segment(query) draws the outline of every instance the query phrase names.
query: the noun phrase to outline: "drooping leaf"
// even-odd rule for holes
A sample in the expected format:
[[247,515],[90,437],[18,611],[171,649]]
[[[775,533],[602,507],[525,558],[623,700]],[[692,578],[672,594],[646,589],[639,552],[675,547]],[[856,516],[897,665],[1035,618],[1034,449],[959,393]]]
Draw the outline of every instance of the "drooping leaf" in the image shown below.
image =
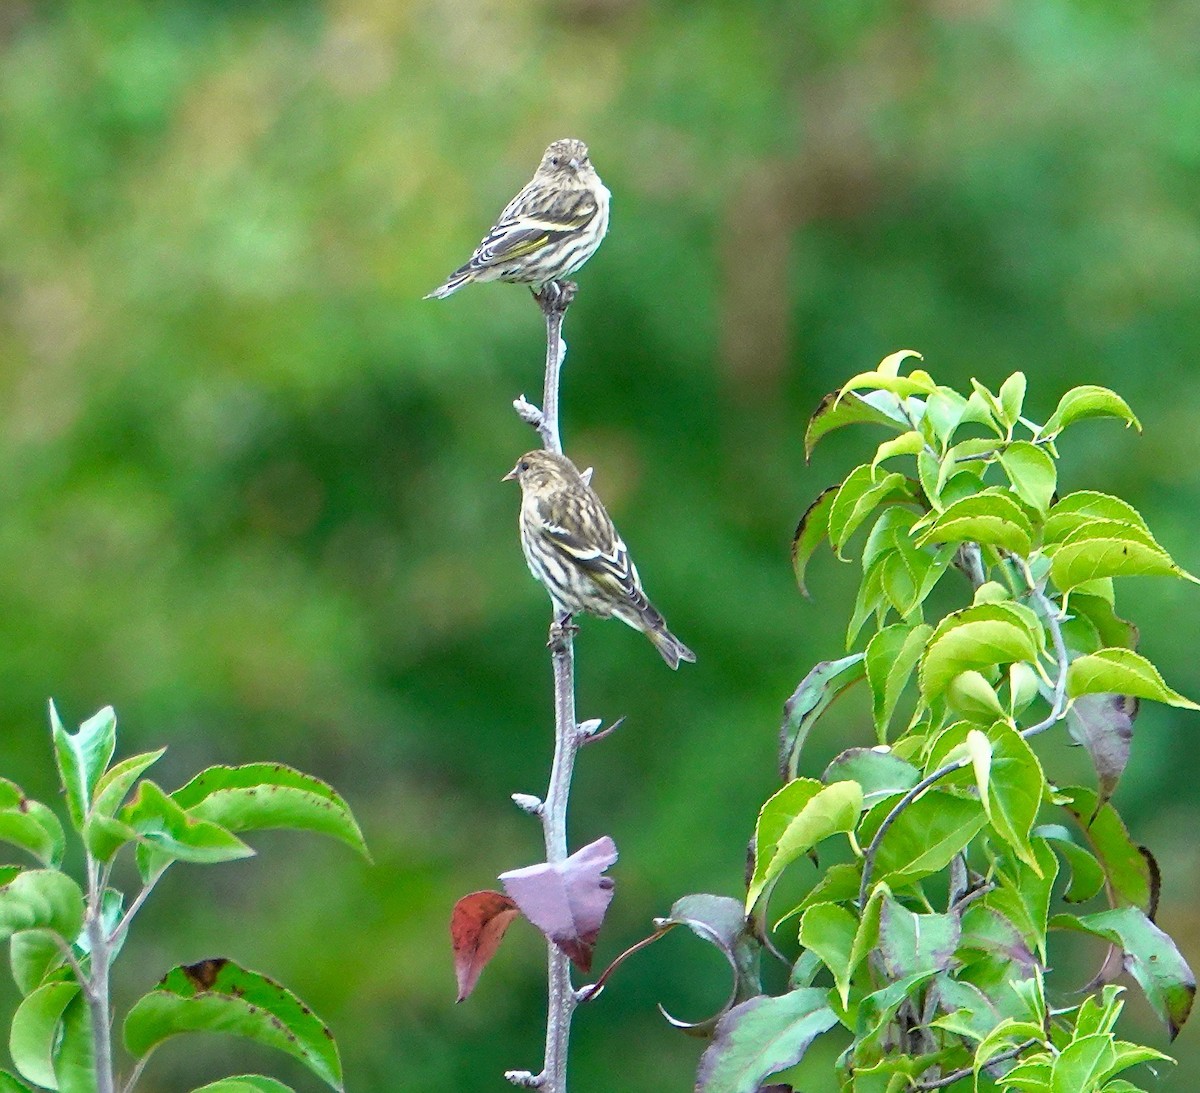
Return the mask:
[[898,624],[884,628],[876,633],[868,643],[865,655],[866,675],[872,691],[873,713],[877,736],[881,743],[886,740],[888,726],[904,689],[933,631],[933,626],[923,623],[916,625]]
[[912,494],[906,478],[897,472],[878,473],[865,464],[854,469],[842,483],[830,506],[828,533],[831,546],[839,557],[846,542],[878,506],[887,501],[912,500]]
[[1041,440],[1055,437],[1071,424],[1082,419],[1106,416],[1115,417],[1134,427],[1141,433],[1141,424],[1125,401],[1109,389],[1092,385],[1083,385],[1067,391],[1061,398],[1054,412],[1038,432],[1037,437]]
[[878,447],[871,464],[872,471],[883,461],[902,455],[915,455],[925,448],[925,440],[920,432],[913,430],[891,440],[882,442]]
[[24,850],[45,866],[54,866],[60,863],[65,847],[65,838],[61,824],[48,808],[22,795],[20,802],[0,809],[0,841]]
[[1013,441],[1001,452],[999,460],[1014,490],[1022,500],[1043,515],[1047,512],[1052,500],[1057,483],[1057,470],[1054,461],[1043,447],[1026,441]]
[[1058,869],[1057,858],[1044,840],[1034,838],[1031,842],[1031,863],[1006,856],[1000,861],[995,871],[998,886],[986,896],[986,906],[1016,925],[1025,941],[1032,940],[1042,961],[1046,960],[1046,937],[1051,896]]
[[817,954],[832,974],[844,1009],[849,1003],[849,984],[855,968],[852,958],[854,940],[860,924],[852,913],[839,905],[831,903],[821,903],[808,908],[802,916],[799,929],[799,944]]
[[808,563],[822,541],[828,538],[830,512],[839,487],[831,486],[822,491],[801,517],[793,537],[791,552],[792,565],[801,594],[807,598],[811,598],[805,579]]
[[853,830],[862,809],[862,789],[857,782],[849,780],[825,786],[811,779],[796,779],[783,787],[763,805],[757,822],[755,868],[748,891],[746,906],[748,911],[754,907],[760,897],[790,863],[807,853],[827,837]]
[[1104,884],[1105,878],[1104,872],[1098,860],[1091,852],[1075,843],[1067,829],[1059,825],[1042,825],[1035,829],[1034,835],[1047,840],[1059,853],[1070,868],[1070,879],[1062,898],[1069,903],[1079,903],[1087,901],[1099,893]]
[[1133,650],[1122,648],[1108,648],[1078,658],[1071,663],[1067,675],[1067,695],[1074,700],[1085,695],[1114,693],[1149,699],[1185,709],[1200,710],[1200,706],[1169,688],[1153,664]]
[[453,908],[450,921],[450,929],[458,990],[457,1003],[465,1000],[472,992],[483,969],[494,955],[508,927],[519,913],[516,904],[504,894],[493,891],[478,891],[460,898]]
[[255,763],[237,767],[219,766],[208,768],[170,796],[192,817],[214,823],[233,833],[274,828],[311,831],[338,839],[370,858],[361,831],[344,799],[324,781],[281,764]]
[[1082,916],[1062,914],[1051,919],[1051,927],[1087,932],[1104,939],[1124,950],[1124,968],[1136,979],[1155,1011],[1168,1027],[1170,1037],[1174,1039],[1190,1012],[1196,991],[1194,975],[1172,940],[1140,910],[1134,907],[1124,907]]
[[0,942],[21,931],[42,928],[52,930],[68,942],[74,940],[82,925],[84,913],[84,900],[80,888],[71,878],[56,870],[29,870],[21,873],[0,889]]
[[1068,801],[1063,807],[1078,821],[1081,831],[1102,867],[1107,882],[1116,898],[1146,911],[1150,908],[1152,900],[1152,877],[1148,859],[1132,841],[1121,819],[1110,803],[1100,803],[1096,792],[1086,787],[1066,787],[1059,792]]
[[777,997],[760,996],[740,1004],[726,1014],[719,1023],[713,1041],[701,1058],[695,1087],[696,1093],[757,1093],[767,1078],[799,1063],[814,1039],[837,1024],[837,1018],[827,1002],[827,991],[817,988],[802,988]]
[[706,894],[695,894],[682,897],[674,904],[668,917],[654,920],[659,929],[669,924],[682,925],[720,950],[733,971],[733,982],[728,1000],[714,1016],[697,1022],[686,1022],[674,1018],[660,1005],[660,1012],[675,1027],[691,1033],[709,1035],[714,1031],[719,1020],[737,1004],[760,994],[759,963],[761,944],[752,934],[743,903],[733,898]]
[[897,399],[887,392],[870,393],[863,395],[834,391],[825,396],[810,418],[805,435],[805,450],[806,460],[810,459],[817,442],[828,433],[846,425],[863,423],[881,425],[901,432],[910,427]]
[[337,1048],[326,1025],[296,996],[275,981],[221,957],[171,969],[157,987],[137,1001],[127,1015],[124,1027],[125,1046],[139,1060],[173,1035],[195,1031],[230,1033],[292,1055],[334,1090],[342,1090],[342,1070]]
[[13,978],[23,996],[28,995],[45,981],[52,971],[60,967],[65,961],[62,948],[51,931],[44,929],[32,929],[13,934],[10,940],[10,959]]
[[821,661],[807,674],[784,705],[784,716],[780,731],[779,761],[781,778],[787,780],[795,777],[801,751],[811,728],[827,707],[847,689],[865,677],[864,654],[854,654],[835,661]]
[[112,757],[115,750],[116,717],[112,707],[106,707],[83,723],[75,734],[69,733],[62,724],[53,702],[49,703],[49,707],[56,758],[71,819],[76,829],[81,831],[91,803],[93,790]]
[[541,864],[505,872],[499,876],[507,893],[515,902],[523,915],[560,949],[585,973],[590,970],[595,943],[613,894],[614,881],[602,874],[618,859],[616,845],[610,837],[604,836],[576,852],[562,862]]
[[1101,801],[1107,801],[1112,795],[1128,761],[1133,733],[1133,724],[1138,712],[1138,699],[1128,695],[1094,693],[1079,696],[1071,705],[1066,717],[1067,727],[1072,739],[1086,749],[1098,776]]
[[59,1093],[97,1093],[96,1069],[94,1055],[91,1014],[85,998],[80,994],[69,1001],[62,1015],[59,1038],[53,1055],[55,1076]]
[[1041,871],[1029,837],[1047,787],[1041,765],[1029,744],[1012,726],[1004,722],[997,722],[988,733],[992,746],[991,777],[988,787],[989,817],[992,828],[1035,873]]
[[14,1064],[24,1078],[47,1089],[56,1090],[58,1086],[54,1066],[54,1053],[58,1041],[63,1013],[68,1005],[80,992],[79,984],[73,980],[46,983],[25,997],[13,1016],[10,1031],[10,1051]]

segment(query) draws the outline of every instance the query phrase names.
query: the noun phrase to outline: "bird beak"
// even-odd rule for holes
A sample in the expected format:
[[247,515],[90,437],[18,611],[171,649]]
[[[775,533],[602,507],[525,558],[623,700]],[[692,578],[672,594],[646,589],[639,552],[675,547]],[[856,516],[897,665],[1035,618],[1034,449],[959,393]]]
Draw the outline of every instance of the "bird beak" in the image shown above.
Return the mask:
[[515,467],[502,477],[501,481],[504,482],[517,480],[517,467]]

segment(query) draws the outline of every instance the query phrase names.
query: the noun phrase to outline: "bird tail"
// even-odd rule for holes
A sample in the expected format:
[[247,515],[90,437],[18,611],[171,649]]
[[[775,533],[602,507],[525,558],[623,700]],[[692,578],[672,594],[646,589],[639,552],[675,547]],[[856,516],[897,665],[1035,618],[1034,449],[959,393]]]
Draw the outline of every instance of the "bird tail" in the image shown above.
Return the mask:
[[440,286],[422,298],[424,299],[444,299],[472,280],[471,272],[469,266],[464,266],[456,271]]
[[648,628],[645,632],[670,668],[677,671],[681,661],[696,663],[696,657],[694,653],[660,623],[658,627]]

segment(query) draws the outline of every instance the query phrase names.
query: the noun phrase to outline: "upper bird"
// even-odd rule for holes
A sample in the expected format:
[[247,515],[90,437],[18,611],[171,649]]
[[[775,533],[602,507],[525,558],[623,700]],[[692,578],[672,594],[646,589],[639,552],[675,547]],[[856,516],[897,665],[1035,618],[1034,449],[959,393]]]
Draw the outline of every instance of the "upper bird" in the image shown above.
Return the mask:
[[647,635],[670,667],[677,670],[680,661],[696,662],[694,653],[668,631],[663,617],[646,598],[636,567],[597,494],[565,456],[541,449],[525,453],[503,480],[516,480],[523,490],[519,524],[522,547],[531,573],[546,586],[553,603],[557,625],[566,625],[571,615],[585,611],[603,618],[613,616]]
[[578,139],[560,139],[549,145],[531,181],[511,200],[468,261],[424,299],[447,297],[467,283],[499,280],[529,284],[536,293],[549,282],[568,278],[590,258],[607,232],[611,194],[598,177],[590,161],[586,144]]

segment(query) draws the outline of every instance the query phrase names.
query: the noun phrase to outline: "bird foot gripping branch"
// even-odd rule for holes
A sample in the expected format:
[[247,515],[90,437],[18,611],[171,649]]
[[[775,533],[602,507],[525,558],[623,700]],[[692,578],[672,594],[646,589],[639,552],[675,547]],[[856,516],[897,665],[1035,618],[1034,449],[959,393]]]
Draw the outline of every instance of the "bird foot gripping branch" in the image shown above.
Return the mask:
[[575,297],[578,288],[577,283],[569,280],[552,280],[544,285],[539,289],[531,289],[533,296],[547,318],[554,316],[560,317],[564,315]]

